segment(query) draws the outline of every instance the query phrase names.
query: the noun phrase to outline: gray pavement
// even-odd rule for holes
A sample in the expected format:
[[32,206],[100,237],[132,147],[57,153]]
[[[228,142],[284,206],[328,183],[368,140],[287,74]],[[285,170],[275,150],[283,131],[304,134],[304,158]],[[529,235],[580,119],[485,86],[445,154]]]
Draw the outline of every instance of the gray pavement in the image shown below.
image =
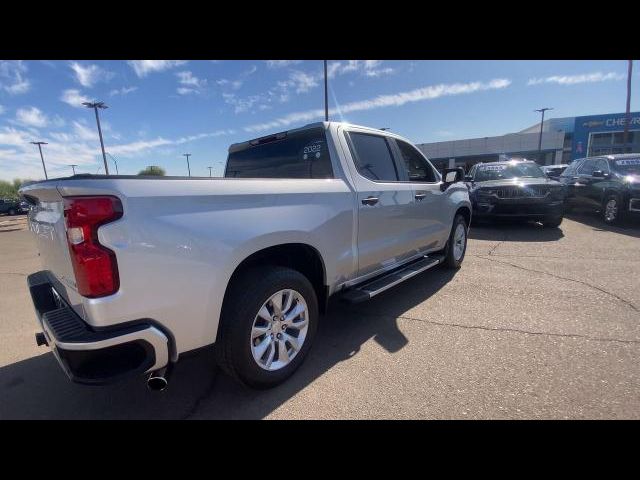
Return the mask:
[[334,301],[322,320],[316,343],[303,367],[285,384],[270,391],[253,391],[238,385],[217,370],[210,350],[183,359],[176,367],[168,389],[160,394],[147,391],[143,378],[102,388],[70,384],[47,349],[35,345],[36,322],[26,285],[26,275],[39,269],[39,261],[24,218],[0,216],[0,418],[83,418],[194,418],[366,419],[501,418],[640,418],[640,226],[607,227],[590,214],[578,214],[567,217],[559,229],[546,230],[535,224],[473,226],[465,264],[456,274],[440,269],[430,270],[365,304],[346,306]]

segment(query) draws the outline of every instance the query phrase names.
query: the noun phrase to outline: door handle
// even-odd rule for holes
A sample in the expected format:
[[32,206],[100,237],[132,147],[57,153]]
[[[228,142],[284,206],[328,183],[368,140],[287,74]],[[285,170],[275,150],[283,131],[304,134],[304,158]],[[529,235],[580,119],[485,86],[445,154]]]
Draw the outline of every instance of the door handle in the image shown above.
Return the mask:
[[422,200],[426,197],[426,193],[416,193],[415,195],[415,199],[418,200]]
[[372,206],[378,203],[379,199],[379,198],[371,196],[368,197],[361,200],[361,201],[363,205],[367,205]]

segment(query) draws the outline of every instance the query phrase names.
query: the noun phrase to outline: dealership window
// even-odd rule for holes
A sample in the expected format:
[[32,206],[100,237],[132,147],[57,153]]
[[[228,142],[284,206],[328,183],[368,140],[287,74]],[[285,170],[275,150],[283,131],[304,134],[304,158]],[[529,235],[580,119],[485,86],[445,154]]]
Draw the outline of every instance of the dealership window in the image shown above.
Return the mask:
[[629,131],[626,147],[624,141],[624,131],[591,133],[589,139],[589,144],[588,155],[591,156],[626,153],[640,153],[640,131],[637,130],[633,131]]

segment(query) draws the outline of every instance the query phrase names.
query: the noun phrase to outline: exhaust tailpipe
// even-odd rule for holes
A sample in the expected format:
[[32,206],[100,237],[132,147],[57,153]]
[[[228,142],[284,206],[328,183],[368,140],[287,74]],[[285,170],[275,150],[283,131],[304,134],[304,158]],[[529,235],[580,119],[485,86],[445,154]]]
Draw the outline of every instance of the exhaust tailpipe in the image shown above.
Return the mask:
[[159,392],[165,390],[168,385],[168,379],[171,371],[170,366],[168,366],[151,373],[147,380],[147,384],[148,388],[152,391]]

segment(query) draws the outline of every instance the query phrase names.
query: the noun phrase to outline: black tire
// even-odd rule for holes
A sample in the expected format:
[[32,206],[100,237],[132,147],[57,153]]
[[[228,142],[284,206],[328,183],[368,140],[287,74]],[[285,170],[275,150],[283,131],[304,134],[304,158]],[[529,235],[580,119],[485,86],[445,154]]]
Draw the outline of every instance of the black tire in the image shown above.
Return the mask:
[[[620,223],[623,215],[622,209],[623,207],[621,199],[619,195],[613,194],[609,194],[604,198],[601,208],[601,213],[602,219],[606,224],[611,225],[616,225]],[[611,200],[616,202],[616,212],[612,218],[610,218],[607,212],[607,206]]]
[[8,214],[11,216],[15,216],[16,214],[16,210],[12,208],[13,209],[9,209]]
[[563,216],[556,216],[554,217],[547,217],[543,219],[542,224],[544,228],[555,228],[559,227],[563,220]]
[[[443,264],[446,268],[455,269],[460,268],[466,252],[468,237],[468,226],[464,217],[462,214],[457,214],[455,217],[445,251],[445,258]],[[461,257],[457,259],[455,258],[453,245],[454,241],[454,235],[459,224],[464,225],[464,246]]]
[[[273,387],[281,383],[294,373],[304,360],[313,342],[317,330],[318,318],[318,304],[315,290],[307,278],[297,271],[287,268],[275,266],[265,266],[248,270],[240,275],[230,286],[224,302],[218,336],[215,346],[219,365],[225,372],[241,383],[250,387],[262,389]],[[302,295],[308,307],[308,328],[303,345],[289,364],[278,370],[269,371],[261,368],[253,357],[250,344],[251,332],[257,313],[264,303],[275,293],[283,289],[293,289]]]

